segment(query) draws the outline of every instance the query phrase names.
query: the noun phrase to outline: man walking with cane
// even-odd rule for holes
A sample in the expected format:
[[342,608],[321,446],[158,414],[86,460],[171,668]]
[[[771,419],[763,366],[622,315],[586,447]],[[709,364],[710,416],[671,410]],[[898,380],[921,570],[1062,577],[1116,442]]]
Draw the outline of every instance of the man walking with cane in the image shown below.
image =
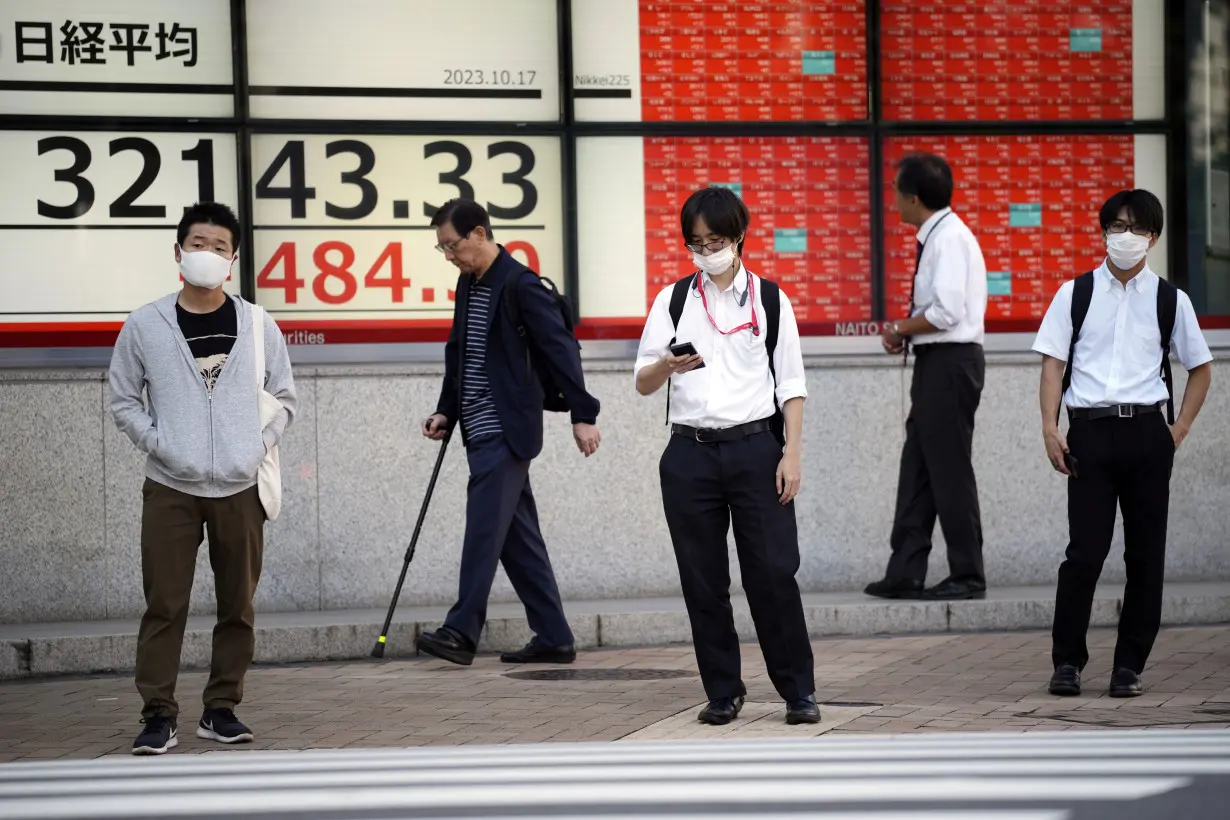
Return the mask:
[[[571,663],[576,657],[574,642],[540,528],[529,478],[530,463],[541,451],[543,439],[543,398],[528,402],[525,397],[543,397],[543,385],[531,358],[542,365],[570,407],[575,443],[586,458],[597,451],[601,438],[596,424],[600,404],[585,388],[578,344],[566,325],[554,295],[540,283],[537,276],[494,241],[488,212],[472,200],[457,199],[447,202],[433,218],[439,249],[460,271],[454,320],[445,352],[445,377],[436,413],[425,421],[422,434],[434,440],[443,440],[459,420],[470,469],[466,527],[460,569],[459,596],[440,629],[421,635],[416,644],[420,651],[464,666],[472,663],[485,620],[488,598],[499,562],[525,607],[534,638],[523,650],[502,654],[501,660],[508,663],[546,662]],[[521,327],[511,319],[506,303],[519,304]]]

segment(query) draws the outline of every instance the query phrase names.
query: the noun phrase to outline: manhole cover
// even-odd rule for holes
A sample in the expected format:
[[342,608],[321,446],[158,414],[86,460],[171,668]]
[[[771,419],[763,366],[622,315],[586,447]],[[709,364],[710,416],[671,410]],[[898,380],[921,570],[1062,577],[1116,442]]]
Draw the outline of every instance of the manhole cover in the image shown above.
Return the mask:
[[553,669],[531,670],[506,673],[506,677],[522,680],[545,681],[609,681],[658,680],[689,677],[693,677],[695,673],[678,670],[652,669],[622,669],[578,668],[576,669]]
[[1208,704],[1201,706],[1181,707],[1142,707],[1094,708],[1049,712],[1032,710],[1015,714],[1016,717],[1037,718],[1062,722],[1111,728],[1142,728],[1181,725],[1230,722],[1230,711],[1225,704]]

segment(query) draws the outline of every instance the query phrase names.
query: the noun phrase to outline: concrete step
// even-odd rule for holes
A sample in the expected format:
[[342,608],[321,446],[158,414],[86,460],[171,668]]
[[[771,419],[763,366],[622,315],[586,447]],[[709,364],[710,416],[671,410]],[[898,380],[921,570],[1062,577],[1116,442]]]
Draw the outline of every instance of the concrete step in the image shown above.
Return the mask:
[[[804,605],[810,634],[815,637],[1050,629],[1054,608],[1054,587],[992,588],[986,600],[949,602],[881,601],[853,592],[804,594]],[[0,625],[0,679],[129,671],[134,665],[138,620],[118,620],[65,623]],[[339,610],[256,614],[256,663],[287,663],[369,658],[385,616],[383,610]],[[691,632],[682,598],[574,601],[565,605],[579,648],[630,646],[690,642]],[[1230,623],[1230,581],[1169,584],[1165,590],[1163,625]],[[437,628],[446,614],[446,607],[399,607],[386,644],[386,658],[413,656],[416,635]],[[500,651],[521,647],[532,636],[519,604],[492,604],[479,651]],[[208,668],[211,648],[212,616],[190,617],[181,656],[183,668]],[[1092,626],[1115,626],[1122,603],[1123,586],[1107,584],[1099,587],[1092,613]],[[754,640],[755,633],[745,598],[732,598],[737,631],[744,640]]]

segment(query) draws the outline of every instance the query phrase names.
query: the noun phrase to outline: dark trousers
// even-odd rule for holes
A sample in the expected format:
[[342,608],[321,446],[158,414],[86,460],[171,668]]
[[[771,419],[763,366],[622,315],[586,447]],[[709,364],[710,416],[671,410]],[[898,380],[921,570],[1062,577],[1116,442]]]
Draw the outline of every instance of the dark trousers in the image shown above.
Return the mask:
[[910,392],[911,408],[906,423],[906,438],[901,457],[895,516],[890,539],[892,550],[887,577],[925,581],[937,515],[947,544],[950,576],[985,581],[982,552],[983,540],[976,480],[972,462],[972,444],[976,414],[984,383],[985,361],[981,344],[929,344],[914,346],[915,362]]
[[526,610],[529,625],[539,641],[551,646],[564,646],[573,644],[573,635],[565,617],[559,592],[541,532],[529,478],[530,461],[518,458],[509,449],[502,435],[469,441],[467,455],[470,472],[466,516],[466,527],[462,552],[458,600],[446,617],[445,624],[477,644],[485,622],[489,595],[497,568],[501,564]]
[[1175,450],[1172,437],[1161,412],[1126,419],[1071,420],[1067,438],[1071,454],[1078,460],[1077,477],[1068,478],[1068,516],[1070,541],[1059,571],[1053,637],[1053,661],[1056,667],[1067,662],[1083,668],[1088,660],[1086,637],[1096,584],[1111,546],[1117,505],[1122,511],[1125,548],[1124,557],[1127,581],[1119,623],[1114,665],[1142,672],[1160,626],[1170,479]]
[[704,443],[673,434],[659,464],[663,501],[677,562],[699,668],[707,698],[714,700],[747,694],[741,676],[740,649],[729,596],[730,578],[726,536],[732,522],[742,580],[769,675],[780,696],[788,701],[806,697],[815,691],[812,652],[796,577],[800,562],[794,504],[780,505],[774,479],[783,451],[772,433],[762,432],[732,442]]
[[175,691],[198,551],[207,528],[210,562],[215,578],[217,621],[213,634],[210,677],[203,694],[205,708],[232,708],[242,700],[245,675],[253,656],[255,644],[253,599],[262,569],[264,512],[255,487],[225,498],[203,498],[189,495],[148,479],[144,482],[141,539],[142,574],[146,608],[139,627],[135,673],[136,685],[144,703],[142,714],[146,719],[158,715],[176,717],[179,712]]

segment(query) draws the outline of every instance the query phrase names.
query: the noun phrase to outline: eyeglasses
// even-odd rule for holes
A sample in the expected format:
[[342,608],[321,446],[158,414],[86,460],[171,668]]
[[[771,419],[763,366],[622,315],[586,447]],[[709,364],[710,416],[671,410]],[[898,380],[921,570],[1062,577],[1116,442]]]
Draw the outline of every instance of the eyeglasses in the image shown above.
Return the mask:
[[469,237],[469,233],[467,235],[446,243],[439,243],[434,246],[436,250],[442,253],[453,253],[459,244]]
[[1120,220],[1115,220],[1110,223],[1107,228],[1107,233],[1116,234],[1124,233],[1130,231],[1134,234],[1140,236],[1149,236],[1153,233],[1148,227],[1138,224],[1134,224],[1130,225]]
[[723,239],[718,241],[704,244],[692,243],[685,244],[686,249],[693,253],[712,253],[723,249],[733,242],[728,239]]

